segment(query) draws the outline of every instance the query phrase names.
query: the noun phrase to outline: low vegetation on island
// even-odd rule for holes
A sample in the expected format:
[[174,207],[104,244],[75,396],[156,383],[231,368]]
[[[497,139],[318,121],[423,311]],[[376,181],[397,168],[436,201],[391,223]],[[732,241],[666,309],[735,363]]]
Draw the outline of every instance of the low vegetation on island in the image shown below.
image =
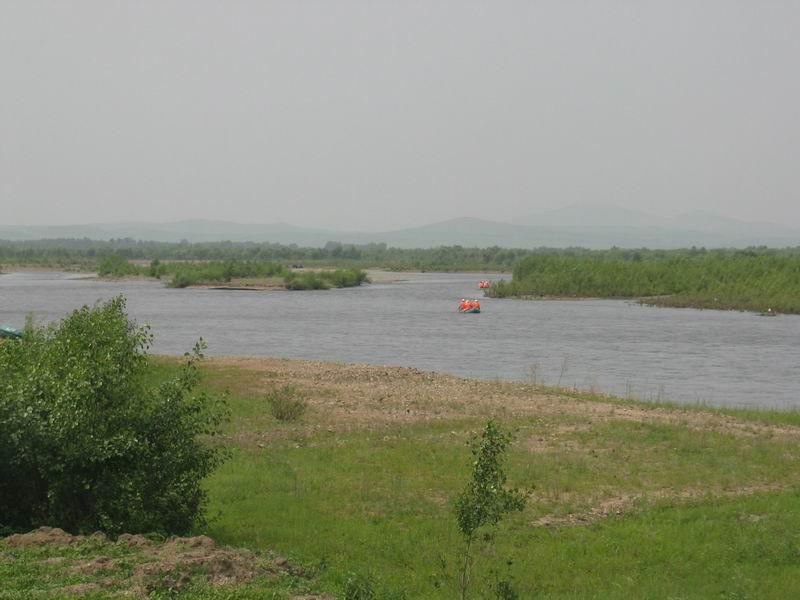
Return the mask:
[[493,297],[542,298],[634,298],[648,304],[663,306],[745,310],[769,313],[800,313],[800,254],[762,250],[728,251],[687,250],[681,251],[617,251],[571,254],[564,253],[528,257],[518,262],[513,269],[513,280],[497,282],[486,294]]
[[292,290],[318,290],[334,288],[357,287],[368,280],[366,272],[355,269],[318,270],[295,271],[280,263],[267,261],[243,261],[237,260],[193,262],[162,262],[157,259],[152,260],[148,266],[139,266],[117,254],[110,254],[99,260],[97,267],[98,276],[105,278],[121,278],[135,276],[164,278],[167,287],[180,288],[195,286],[212,286],[266,288],[282,288]]

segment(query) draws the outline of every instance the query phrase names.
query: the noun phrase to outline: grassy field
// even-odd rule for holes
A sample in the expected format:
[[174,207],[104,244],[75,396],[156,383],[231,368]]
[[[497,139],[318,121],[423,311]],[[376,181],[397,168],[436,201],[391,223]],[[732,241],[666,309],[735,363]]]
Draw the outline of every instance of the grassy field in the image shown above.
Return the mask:
[[[200,575],[181,591],[186,597],[223,597],[310,598],[312,592],[342,598],[455,598],[462,541],[455,526],[452,503],[470,477],[471,461],[467,440],[492,416],[515,432],[508,463],[509,484],[533,490],[526,509],[502,522],[477,549],[471,598],[492,598],[497,581],[511,581],[521,598],[793,598],[800,573],[800,421],[796,413],[718,411],[642,404],[596,396],[563,393],[533,385],[467,380],[406,369],[255,358],[220,358],[207,361],[203,386],[210,391],[228,394],[233,416],[220,442],[231,448],[231,458],[207,482],[211,500],[209,525],[200,532],[220,544],[255,551],[253,561],[273,561],[275,552],[303,570],[266,571],[237,587],[213,586]],[[23,598],[43,580],[56,591],[68,584],[54,567],[62,560],[71,563],[102,553],[116,559],[114,571],[105,575],[112,583],[145,559],[116,557],[129,551],[125,545],[90,539],[71,546],[0,548],[0,598]],[[278,421],[264,396],[288,385],[307,408],[296,421]],[[153,381],[164,378],[175,368],[173,359],[156,359],[153,366]],[[72,574],[68,585],[98,584],[98,576]],[[169,586],[151,587],[154,595],[169,593]]]

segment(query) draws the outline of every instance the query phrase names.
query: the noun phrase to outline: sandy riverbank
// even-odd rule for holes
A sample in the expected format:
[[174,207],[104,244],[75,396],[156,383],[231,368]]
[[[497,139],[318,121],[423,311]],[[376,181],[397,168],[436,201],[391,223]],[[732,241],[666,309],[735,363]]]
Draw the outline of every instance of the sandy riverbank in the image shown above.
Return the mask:
[[212,369],[231,368],[254,374],[264,389],[280,384],[294,384],[309,392],[309,401],[331,421],[378,425],[415,421],[429,421],[492,416],[513,418],[548,417],[563,419],[573,416],[598,422],[622,421],[679,425],[692,430],[749,436],[761,433],[800,440],[800,427],[757,423],[714,411],[691,408],[653,406],[570,389],[558,390],[525,383],[493,381],[463,378],[412,368],[260,357],[227,356],[206,358],[206,366]]

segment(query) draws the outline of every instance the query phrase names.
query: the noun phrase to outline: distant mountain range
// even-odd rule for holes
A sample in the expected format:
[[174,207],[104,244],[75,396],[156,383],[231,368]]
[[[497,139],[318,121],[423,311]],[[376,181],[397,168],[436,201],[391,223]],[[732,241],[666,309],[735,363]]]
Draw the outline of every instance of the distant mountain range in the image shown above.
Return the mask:
[[192,242],[229,241],[273,242],[318,247],[330,241],[359,244],[374,242],[405,248],[447,245],[519,247],[523,248],[580,246],[589,248],[628,247],[670,248],[693,246],[718,247],[740,247],[764,245],[775,247],[800,246],[800,230],[766,222],[745,222],[706,212],[687,213],[673,218],[665,218],[612,206],[569,206],[568,208],[521,216],[513,224],[472,218],[459,218],[417,227],[373,233],[340,231],[300,227],[284,223],[264,224],[245,224],[221,221],[189,220],[167,223],[108,223],[62,226],[0,226],[0,240],[28,240],[48,238],[87,238],[101,240],[120,238],[173,242],[184,240]]

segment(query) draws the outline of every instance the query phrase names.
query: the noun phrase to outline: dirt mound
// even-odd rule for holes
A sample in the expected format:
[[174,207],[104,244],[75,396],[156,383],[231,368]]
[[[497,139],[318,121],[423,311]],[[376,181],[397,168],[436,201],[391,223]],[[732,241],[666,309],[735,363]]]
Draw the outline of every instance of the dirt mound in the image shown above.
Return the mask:
[[208,582],[214,585],[247,582],[259,575],[278,572],[273,564],[260,559],[250,550],[220,547],[210,538],[205,535],[195,537],[174,537],[162,544],[152,546],[146,553],[149,560],[134,567],[132,579],[149,592],[156,586],[165,585],[173,590],[178,590],[190,580],[192,574],[201,573]]
[[149,547],[155,543],[141,535],[135,534],[137,535],[132,534],[124,533],[118,537],[117,542],[120,543],[124,543],[132,547],[136,548],[140,548]]
[[77,574],[82,574],[86,575],[95,574],[102,570],[106,570],[114,568],[116,564],[114,560],[106,556],[101,556],[90,560],[77,562],[70,568],[70,572]]
[[67,545],[76,543],[87,539],[83,536],[75,536],[67,533],[60,528],[40,527],[40,528],[25,534],[12,534],[1,541],[6,545],[12,547],[22,547],[47,544],[52,545]]
[[80,597],[88,594],[101,592],[102,590],[98,585],[90,583],[85,583],[81,584],[76,584],[58,589],[59,593],[71,597]]
[[217,545],[209,536],[171,537],[163,542],[156,542],[139,535],[123,534],[113,543],[100,534],[89,536],[72,535],[57,528],[43,527],[29,533],[12,535],[0,541],[0,547],[19,548],[37,545],[53,547],[53,553],[58,554],[60,547],[90,542],[97,544],[91,558],[78,560],[59,556],[51,556],[41,561],[43,565],[63,564],[66,574],[100,576],[100,580],[85,588],[71,587],[58,590],[71,596],[101,590],[98,586],[115,579],[115,572],[122,563],[130,566],[123,581],[117,581],[115,586],[125,588],[125,594],[143,597],[157,590],[165,590],[175,594],[192,581],[202,580],[214,586],[246,583],[259,576],[277,575],[282,572],[297,576],[304,576],[304,570],[279,556],[263,556],[246,549],[236,549]]

